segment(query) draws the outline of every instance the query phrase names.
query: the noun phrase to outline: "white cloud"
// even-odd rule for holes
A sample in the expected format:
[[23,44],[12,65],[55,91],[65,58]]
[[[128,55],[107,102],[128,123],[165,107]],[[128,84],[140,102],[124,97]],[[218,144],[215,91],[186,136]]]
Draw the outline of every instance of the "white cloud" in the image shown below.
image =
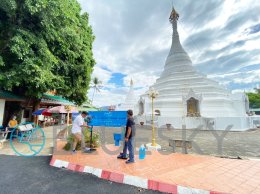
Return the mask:
[[233,79],[234,83],[247,83],[245,84],[250,83],[260,83],[260,70],[255,70],[257,71],[250,71],[245,74],[249,74],[247,75],[243,74],[240,76],[236,78]]
[[98,92],[95,96],[93,104],[94,104],[98,107],[114,105],[118,104],[119,102],[123,102],[125,98],[125,95],[121,93],[115,93],[108,90],[104,90],[102,88],[99,94]]
[[250,87],[251,88],[238,89],[232,90],[232,92],[233,94],[238,93],[245,93],[243,92],[250,93],[248,92],[253,93],[256,91],[254,89]]
[[96,65],[94,68],[94,70],[92,74],[92,78],[96,77],[103,82],[101,83],[103,84],[107,84],[109,80],[110,80],[112,76],[112,72],[104,69]]
[[[163,70],[165,60],[170,49],[172,30],[168,19],[171,9],[171,1],[145,0],[140,1],[138,0],[126,1],[116,0],[112,1],[102,0],[79,0],[82,6],[83,10],[89,13],[89,19],[96,37],[93,50],[95,59],[97,62],[93,75],[101,79],[105,87],[96,96],[93,104],[103,105],[117,104],[123,102],[128,89],[130,79],[133,78],[138,95],[145,91],[160,75]],[[260,7],[260,3],[254,0],[244,1],[230,0],[226,1],[220,0],[208,1],[200,0],[196,1],[185,0],[181,1],[175,1],[174,5],[180,16],[178,28],[181,42],[185,49],[191,57],[194,65],[198,70],[212,78],[218,80],[223,85],[237,90],[241,90],[252,87],[259,82],[259,77],[255,72],[259,72],[260,66],[255,64],[260,64],[260,38],[259,33],[251,34],[246,33],[249,28],[259,23],[260,19],[259,11]],[[121,73],[126,75],[123,88],[118,88],[118,85],[109,82],[113,73]]]
[[144,72],[139,72],[137,73],[133,73],[129,75],[124,78],[124,83],[127,87],[129,84],[131,79],[133,79],[134,83],[134,87],[139,87],[137,88],[142,87],[147,88],[155,83],[155,82],[158,77],[151,74],[153,73],[148,74],[150,73],[149,72],[143,73]]

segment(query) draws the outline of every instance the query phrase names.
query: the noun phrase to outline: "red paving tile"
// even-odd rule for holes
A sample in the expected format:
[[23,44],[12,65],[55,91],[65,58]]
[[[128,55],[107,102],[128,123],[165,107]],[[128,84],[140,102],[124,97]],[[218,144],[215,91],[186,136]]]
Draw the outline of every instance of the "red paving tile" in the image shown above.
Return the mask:
[[122,182],[123,178],[122,174],[136,176],[147,179],[149,179],[148,188],[163,191],[170,190],[177,194],[177,185],[211,191],[216,191],[226,193],[237,193],[241,194],[246,193],[260,193],[260,162],[257,161],[226,159],[204,156],[176,154],[164,155],[154,151],[143,160],[136,159],[136,163],[132,164],[125,164],[124,160],[119,160],[116,157],[119,152],[119,148],[112,145],[107,145],[105,149],[109,150],[114,154],[109,154],[99,147],[95,153],[89,154],[83,154],[79,152],[73,155],[69,152],[62,151],[63,142],[58,142],[57,145],[58,149],[53,153],[53,160],[57,159],[68,162],[71,164],[67,167],[72,170],[77,170],[84,171],[83,166],[88,166],[103,169],[101,176],[102,178],[117,182]]

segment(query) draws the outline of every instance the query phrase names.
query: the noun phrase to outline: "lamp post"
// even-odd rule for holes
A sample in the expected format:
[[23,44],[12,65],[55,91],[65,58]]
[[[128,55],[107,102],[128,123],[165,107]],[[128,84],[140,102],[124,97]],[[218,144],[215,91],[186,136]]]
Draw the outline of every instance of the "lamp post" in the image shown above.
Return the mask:
[[72,109],[72,107],[68,105],[64,105],[66,106],[64,107],[67,112],[67,131],[66,134],[68,138],[69,130],[69,114]]
[[64,105],[66,106],[64,107],[67,112],[67,126],[69,126],[69,114],[72,109],[72,107],[68,105]]
[[156,147],[157,146],[155,138],[155,134],[154,119],[154,99],[159,95],[158,91],[157,91],[152,87],[151,87],[148,92],[148,96],[151,98],[152,104],[152,144],[150,144],[154,147]]

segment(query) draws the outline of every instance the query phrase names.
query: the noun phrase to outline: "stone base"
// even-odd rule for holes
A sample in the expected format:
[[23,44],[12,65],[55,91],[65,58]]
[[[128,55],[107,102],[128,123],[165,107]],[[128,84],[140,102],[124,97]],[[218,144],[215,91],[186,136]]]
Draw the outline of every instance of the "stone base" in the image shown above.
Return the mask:
[[159,150],[161,150],[161,146],[158,144],[155,145],[157,146],[152,146],[152,143],[148,143],[147,145],[146,143],[146,147],[148,151]]

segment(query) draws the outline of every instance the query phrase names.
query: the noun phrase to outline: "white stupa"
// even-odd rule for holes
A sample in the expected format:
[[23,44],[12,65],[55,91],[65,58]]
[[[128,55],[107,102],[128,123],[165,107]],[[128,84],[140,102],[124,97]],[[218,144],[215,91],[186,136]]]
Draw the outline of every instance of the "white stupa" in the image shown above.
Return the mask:
[[130,82],[130,87],[125,99],[125,102],[117,106],[119,107],[115,108],[118,110],[126,110],[126,111],[130,109],[133,110],[134,114],[135,113],[136,107],[136,97],[134,93],[134,86],[132,78]]
[[[195,128],[202,124],[204,128],[225,129],[229,124],[233,125],[231,130],[242,130],[250,128],[252,121],[246,114],[249,110],[248,104],[248,97],[244,94],[233,94],[221,86],[215,81],[209,79],[204,75],[194,69],[192,62],[180,43],[179,36],[177,29],[177,22],[180,15],[173,9],[169,19],[173,28],[172,43],[170,51],[165,63],[164,69],[160,76],[152,87],[160,93],[154,102],[155,112],[160,113],[160,116],[156,117],[157,119],[158,126],[169,124],[176,128],[181,128],[184,123],[187,128]],[[145,120],[149,123],[151,111],[151,102],[145,93],[140,98],[138,102],[139,112],[139,120]]]

